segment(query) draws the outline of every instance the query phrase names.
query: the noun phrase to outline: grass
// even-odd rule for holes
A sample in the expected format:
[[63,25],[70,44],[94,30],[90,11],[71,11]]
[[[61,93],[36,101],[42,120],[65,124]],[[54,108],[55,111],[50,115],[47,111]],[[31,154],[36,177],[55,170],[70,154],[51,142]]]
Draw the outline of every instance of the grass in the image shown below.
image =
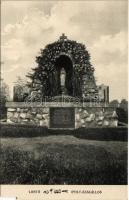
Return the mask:
[[28,138],[13,138],[8,137],[1,139],[1,161],[0,178],[1,184],[127,184],[127,142],[119,141],[101,141],[82,139],[77,138],[71,135],[53,135],[49,136]]

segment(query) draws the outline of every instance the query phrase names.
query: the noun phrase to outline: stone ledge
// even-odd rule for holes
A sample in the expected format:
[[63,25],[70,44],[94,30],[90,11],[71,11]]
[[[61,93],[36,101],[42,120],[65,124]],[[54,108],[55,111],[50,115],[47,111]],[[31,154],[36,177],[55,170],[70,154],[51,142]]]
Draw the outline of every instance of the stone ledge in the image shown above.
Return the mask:
[[9,108],[27,108],[31,107],[34,108],[49,107],[82,107],[97,108],[109,108],[116,109],[116,107],[111,107],[104,103],[92,103],[82,102],[84,103],[80,102],[40,102],[42,103],[38,102],[27,102],[29,103],[23,102],[6,102],[6,107]]

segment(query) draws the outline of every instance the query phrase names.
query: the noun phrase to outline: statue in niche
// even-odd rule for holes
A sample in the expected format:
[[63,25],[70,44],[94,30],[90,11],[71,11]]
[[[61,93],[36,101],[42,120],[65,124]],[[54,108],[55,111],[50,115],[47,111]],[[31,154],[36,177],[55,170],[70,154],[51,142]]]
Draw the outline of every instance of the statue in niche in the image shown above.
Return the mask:
[[65,68],[62,68],[60,74],[60,78],[61,88],[62,94],[66,94],[65,79],[66,81],[66,73],[64,69]]

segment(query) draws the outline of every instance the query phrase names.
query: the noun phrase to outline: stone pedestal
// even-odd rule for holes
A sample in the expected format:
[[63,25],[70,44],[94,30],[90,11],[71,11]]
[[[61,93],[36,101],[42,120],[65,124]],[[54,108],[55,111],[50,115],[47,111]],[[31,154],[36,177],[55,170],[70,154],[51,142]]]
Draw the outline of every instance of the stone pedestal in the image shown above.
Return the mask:
[[8,123],[32,125],[45,126],[49,128],[66,129],[71,129],[83,127],[87,128],[92,127],[114,127],[118,126],[118,118],[115,109],[116,108],[99,105],[95,105],[84,103],[66,102],[68,103],[62,102],[45,102],[41,104],[37,102],[29,104],[25,104],[24,102],[7,102],[6,106],[7,108],[7,121]]

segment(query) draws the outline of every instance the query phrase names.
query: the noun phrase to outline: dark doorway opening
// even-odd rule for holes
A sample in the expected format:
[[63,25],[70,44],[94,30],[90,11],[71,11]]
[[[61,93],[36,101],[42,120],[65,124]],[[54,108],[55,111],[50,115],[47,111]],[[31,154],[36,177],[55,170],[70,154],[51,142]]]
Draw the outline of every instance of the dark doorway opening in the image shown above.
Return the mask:
[[73,96],[73,86],[72,82],[73,76],[73,66],[72,61],[69,57],[65,55],[62,55],[58,58],[57,59],[55,63],[56,69],[57,79],[57,83],[58,93],[59,95],[62,94],[61,83],[61,73],[62,67],[65,71],[65,86],[67,93],[67,95]]

